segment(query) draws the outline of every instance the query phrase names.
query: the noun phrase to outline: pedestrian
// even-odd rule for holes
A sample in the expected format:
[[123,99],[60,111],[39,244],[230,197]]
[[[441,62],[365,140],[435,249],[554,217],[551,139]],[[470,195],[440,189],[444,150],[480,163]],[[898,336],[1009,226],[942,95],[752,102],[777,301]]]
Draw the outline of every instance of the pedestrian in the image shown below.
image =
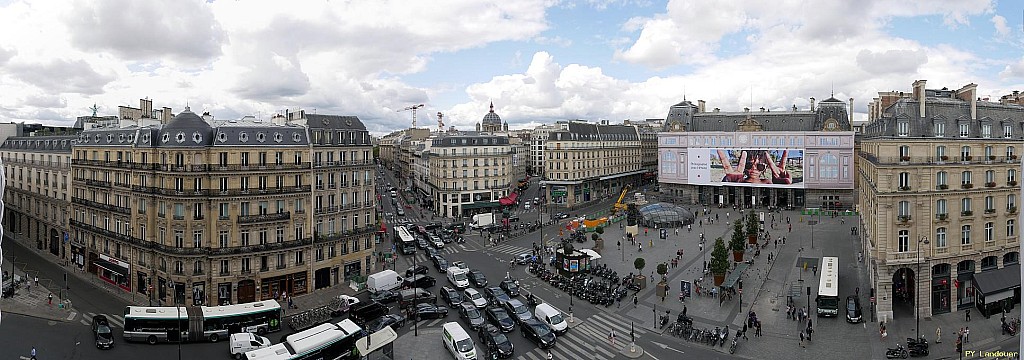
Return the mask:
[[966,312],[966,321],[969,322],[970,322],[971,318],[970,313],[970,309],[967,309]]
[[963,338],[965,343],[969,343],[969,327],[965,327],[964,334]]
[[941,343],[941,339],[940,341],[941,335],[941,329],[942,328],[938,327],[936,329],[936,338],[935,343]]
[[805,347],[804,345],[805,335],[803,331],[801,331],[800,334],[800,343],[799,343],[801,347]]
[[638,252],[642,252],[642,243],[638,243]]
[[612,329],[609,334],[609,340],[610,344],[614,347],[615,346],[616,338],[615,330],[613,329]]
[[747,323],[745,322],[744,322],[742,331],[741,333],[744,338],[746,338],[746,336],[745,334],[748,329]]
[[761,337],[762,335],[762,331],[761,333],[762,327],[761,322],[760,320],[756,320],[755,323],[756,331],[756,335],[757,337]]
[[38,282],[39,282],[38,276],[35,276],[34,279],[35,286],[39,287],[38,286]]
[[638,304],[638,299],[636,295],[635,294],[633,298],[634,308],[636,308]]
[[48,294],[48,305],[52,306],[52,297],[53,299],[52,293],[50,294]]
[[886,326],[885,328],[885,323],[884,321],[880,323],[880,340],[884,342],[884,340],[887,335]]
[[682,314],[685,318],[686,317],[687,311],[687,307],[684,303],[684,309],[682,310]]
[[549,350],[547,353],[547,360],[552,360],[553,358],[553,356],[551,352]]
[[32,360],[35,360],[37,355],[36,348],[34,347],[32,347],[30,355]]

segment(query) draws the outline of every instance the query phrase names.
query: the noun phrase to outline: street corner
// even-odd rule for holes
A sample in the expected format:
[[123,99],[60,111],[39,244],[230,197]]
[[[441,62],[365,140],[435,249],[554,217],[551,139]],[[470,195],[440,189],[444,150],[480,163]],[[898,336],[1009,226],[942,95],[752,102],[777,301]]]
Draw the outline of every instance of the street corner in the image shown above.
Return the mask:
[[627,358],[632,359],[636,359],[644,355],[644,349],[638,345],[634,344],[628,344],[630,345],[623,346],[619,353]]

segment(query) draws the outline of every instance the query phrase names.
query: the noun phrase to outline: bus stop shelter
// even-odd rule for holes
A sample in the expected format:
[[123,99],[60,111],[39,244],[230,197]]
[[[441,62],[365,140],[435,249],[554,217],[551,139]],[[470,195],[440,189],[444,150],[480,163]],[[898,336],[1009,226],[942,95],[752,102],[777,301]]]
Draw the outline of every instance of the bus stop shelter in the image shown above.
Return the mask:
[[722,283],[721,288],[726,289],[733,289],[736,284],[740,279],[743,273],[749,266],[746,262],[737,264],[736,268],[730,273]]

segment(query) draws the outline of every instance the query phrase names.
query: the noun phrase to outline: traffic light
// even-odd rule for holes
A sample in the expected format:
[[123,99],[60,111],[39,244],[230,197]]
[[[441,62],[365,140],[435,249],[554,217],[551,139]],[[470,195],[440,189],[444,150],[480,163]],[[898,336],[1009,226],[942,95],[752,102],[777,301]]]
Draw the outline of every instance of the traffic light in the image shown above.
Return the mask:
[[738,287],[741,291],[743,288],[743,284],[742,279],[739,279],[738,282]]

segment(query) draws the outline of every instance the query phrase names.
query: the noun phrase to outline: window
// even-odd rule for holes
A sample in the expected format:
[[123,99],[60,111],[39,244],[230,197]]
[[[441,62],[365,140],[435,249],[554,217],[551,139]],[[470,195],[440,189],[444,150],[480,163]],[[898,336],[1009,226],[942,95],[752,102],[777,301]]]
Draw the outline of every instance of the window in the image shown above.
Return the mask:
[[981,129],[982,133],[982,137],[986,138],[990,138],[991,136],[992,130],[992,126],[989,124],[983,124]]
[[962,198],[961,202],[961,206],[962,212],[965,215],[969,215],[972,210],[971,209],[971,199],[969,198]]
[[223,230],[225,231],[219,231],[218,237],[219,239],[219,244],[221,248],[225,248],[229,247],[229,243],[230,235],[229,231]]
[[942,145],[940,145],[936,147],[936,158],[941,160],[945,160],[946,154],[946,147]]
[[184,246],[184,234],[183,230],[175,230],[174,233],[175,243],[175,247],[179,248],[183,248]]
[[194,230],[193,238],[194,242],[194,247],[196,248],[200,248],[204,246],[203,243],[203,231],[201,230]]
[[961,228],[961,244],[964,245],[970,245],[971,243],[971,233],[970,235],[971,230],[971,226],[969,225],[963,225]]
[[1010,219],[1006,221],[1006,235],[1007,237],[1011,237],[1015,236],[1015,221],[1014,219]]
[[241,246],[245,247],[250,245],[249,239],[249,235],[250,235],[249,231],[245,230],[240,232],[240,236]]
[[909,230],[900,230],[898,233],[898,252],[905,252],[909,251]]
[[959,125],[958,123],[959,135],[961,137],[968,137],[969,135],[969,124],[967,123],[960,123]]
[[299,265],[303,264],[304,262],[304,260],[303,251],[300,250],[295,252],[295,263]]
[[1007,146],[1006,151],[1006,157],[1010,159],[1014,159],[1015,157],[1015,147],[1013,146]]
[[181,261],[175,261],[174,264],[174,273],[177,274],[183,274],[184,272],[183,262]]
[[984,198],[985,204],[985,209],[986,213],[990,213],[995,212],[995,208],[994,197],[992,196],[987,196]]
[[224,220],[230,219],[229,218],[229,204],[227,203],[219,203],[219,219]]
[[1016,206],[1015,205],[1016,199],[1018,195],[1007,195],[1007,209],[1010,210],[1015,210]]
[[905,158],[909,158],[910,156],[910,150],[909,146],[904,145],[900,145],[902,146],[899,146],[899,155],[901,158],[901,160]]
[[897,122],[897,136],[899,136],[904,137],[909,135],[909,123],[904,121],[901,121]]
[[229,260],[221,260],[220,265],[221,271],[220,269],[220,274],[223,275],[228,275],[230,271],[230,264]]
[[963,171],[961,174],[961,184],[964,185],[968,185],[972,183],[971,180],[972,175],[971,171]]
[[987,170],[985,173],[985,182],[988,184],[994,184],[995,182],[995,171],[993,170]]
[[909,201],[900,201],[898,204],[898,215],[901,217],[906,217],[910,215],[910,205]]
[[947,200],[943,199],[938,199],[940,200],[936,200],[936,215],[944,215],[948,214],[947,204]]
[[284,253],[280,253],[277,257],[277,267],[278,269],[282,269],[286,267],[287,265],[286,259],[286,255]]
[[971,150],[970,146],[962,146],[961,149],[961,156],[962,160],[970,160],[971,153],[970,149]]
[[909,173],[905,172],[901,172],[898,177],[899,185],[900,190],[908,190],[910,186],[910,178]]
[[1006,176],[1007,185],[1013,186],[1016,185],[1016,170],[1014,169],[1008,169],[1007,172],[1007,178]]
[[936,122],[933,124],[933,128],[934,136],[937,137],[943,137],[945,132],[945,123],[943,122]]
[[935,242],[935,248],[944,248],[947,246],[946,233],[946,227],[941,227],[936,229]]
[[991,222],[986,222],[984,226],[984,241],[986,242],[990,242],[994,241],[994,224]]
[[203,262],[201,261],[195,261],[193,267],[193,274],[197,275],[202,274],[203,274]]
[[250,262],[250,258],[242,258],[241,261],[241,272],[244,273],[250,273],[251,271]]
[[939,188],[943,188],[947,186],[947,172],[943,171],[940,171],[936,173],[936,186]]

